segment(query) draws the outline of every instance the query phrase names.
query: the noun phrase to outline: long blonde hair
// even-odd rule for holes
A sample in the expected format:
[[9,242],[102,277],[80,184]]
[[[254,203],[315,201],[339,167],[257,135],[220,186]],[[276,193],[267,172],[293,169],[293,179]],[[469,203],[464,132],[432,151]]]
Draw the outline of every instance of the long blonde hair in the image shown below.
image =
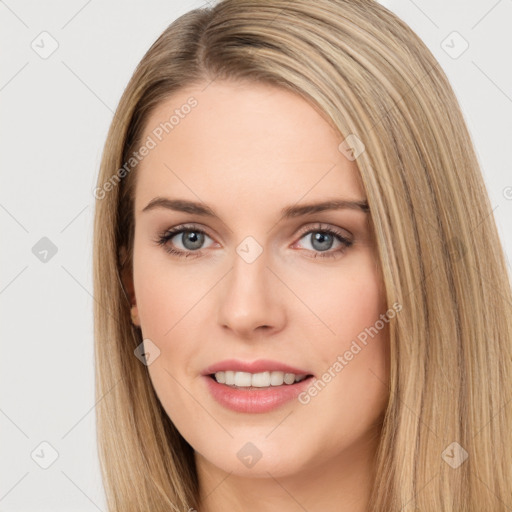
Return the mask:
[[212,7],[190,11],[169,26],[143,57],[121,98],[106,140],[97,186],[94,232],[94,296],[97,420],[98,446],[103,480],[110,512],[187,510],[200,506],[193,451],[168,418],[152,387],[146,367],[133,353],[142,340],[141,330],[132,326],[122,277],[131,272],[134,224],[133,195],[137,164],[125,166],[141,143],[145,124],[155,105],[178,89],[218,79],[259,81],[284,87],[305,97],[342,135],[356,137],[365,147],[356,160],[366,192],[389,304],[399,301],[403,310],[390,323],[391,368],[389,397],[376,460],[377,476],[368,509],[373,511],[472,512],[511,510],[512,504],[512,385],[512,293],[504,256],[476,155],[456,97],[442,69],[426,46],[402,20],[372,0],[224,0]]

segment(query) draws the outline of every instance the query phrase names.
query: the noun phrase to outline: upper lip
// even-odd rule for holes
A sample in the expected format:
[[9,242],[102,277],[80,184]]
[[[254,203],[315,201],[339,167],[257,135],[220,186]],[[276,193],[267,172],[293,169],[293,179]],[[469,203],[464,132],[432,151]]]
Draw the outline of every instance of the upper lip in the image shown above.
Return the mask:
[[281,371],[285,373],[292,373],[296,375],[312,375],[312,373],[306,370],[297,368],[277,361],[261,359],[253,361],[245,361],[233,359],[221,361],[206,368],[202,373],[204,375],[209,375],[221,371],[238,371],[252,373],[258,373],[266,371]]

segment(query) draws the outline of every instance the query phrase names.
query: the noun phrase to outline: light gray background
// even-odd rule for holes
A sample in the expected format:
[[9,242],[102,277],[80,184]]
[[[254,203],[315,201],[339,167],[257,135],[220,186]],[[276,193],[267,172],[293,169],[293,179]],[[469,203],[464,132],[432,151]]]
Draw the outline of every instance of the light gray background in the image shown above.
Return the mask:
[[[188,10],[205,4],[202,0],[123,2],[116,0],[29,1],[9,0],[0,2],[1,65],[0,70],[0,150],[2,181],[0,192],[0,223],[2,236],[0,298],[2,337],[0,423],[0,511],[85,511],[106,510],[96,453],[92,309],[91,248],[94,201],[93,194],[104,140],[119,98],[139,60],[168,24]],[[512,0],[394,0],[382,2],[407,22],[430,47],[451,81],[463,109],[481,163],[496,218],[509,261],[512,254],[512,175],[509,152],[512,140],[512,74],[510,60],[512,52]],[[32,251],[35,245],[46,236],[58,250],[43,263]],[[466,40],[470,47],[456,59],[446,53],[459,51],[463,42],[453,31]],[[59,46],[47,59],[39,55],[50,50],[53,38]],[[46,469],[40,467],[51,462],[54,449],[59,457]],[[39,35],[46,30],[51,36]]]

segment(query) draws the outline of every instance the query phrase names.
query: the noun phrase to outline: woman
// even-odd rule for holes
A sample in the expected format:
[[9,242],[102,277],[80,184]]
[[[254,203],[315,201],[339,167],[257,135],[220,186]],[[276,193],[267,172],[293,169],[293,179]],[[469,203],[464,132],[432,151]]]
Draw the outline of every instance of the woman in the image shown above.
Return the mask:
[[374,1],[324,0],[223,0],[212,8],[190,11],[169,26],[144,56],[123,94],[108,135],[96,191],[94,270],[99,454],[110,511],[217,510],[456,511],[504,511],[512,508],[511,465],[512,298],[503,254],[475,152],[455,96],[436,59],[408,26]]

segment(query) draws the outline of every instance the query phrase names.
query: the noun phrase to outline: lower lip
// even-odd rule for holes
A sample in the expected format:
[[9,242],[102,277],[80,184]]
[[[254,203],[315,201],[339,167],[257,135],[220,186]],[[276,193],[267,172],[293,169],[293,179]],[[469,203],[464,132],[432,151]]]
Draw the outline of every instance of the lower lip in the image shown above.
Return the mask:
[[206,383],[211,394],[216,401],[223,406],[229,409],[237,412],[252,413],[264,413],[273,410],[294,399],[310,385],[313,377],[309,377],[299,382],[290,385],[284,384],[280,386],[273,386],[265,388],[235,388],[219,383],[213,378],[209,376],[204,376]]

